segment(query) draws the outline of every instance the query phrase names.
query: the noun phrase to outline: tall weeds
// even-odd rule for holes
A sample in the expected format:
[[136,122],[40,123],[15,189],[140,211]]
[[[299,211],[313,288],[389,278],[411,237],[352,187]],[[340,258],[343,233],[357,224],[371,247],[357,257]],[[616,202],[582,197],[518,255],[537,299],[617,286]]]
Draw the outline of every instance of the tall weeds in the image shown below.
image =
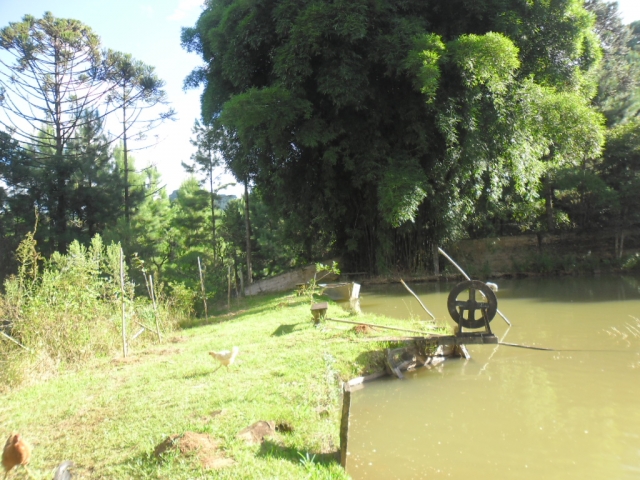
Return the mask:
[[[4,339],[0,339],[0,361],[3,367],[0,371],[0,382],[6,386],[16,385],[32,378],[79,366],[96,357],[111,355],[122,349],[122,331],[120,273],[120,244],[104,245],[100,236],[95,236],[87,249],[76,241],[70,245],[66,254],[55,253],[46,261],[39,256],[33,234],[28,234],[16,252],[20,265],[18,274],[5,282],[5,295],[0,300],[0,318],[5,320],[5,331],[26,348]],[[142,326],[155,326],[155,313],[150,298],[135,296],[135,286],[125,273],[126,330],[132,349],[155,340],[154,331],[146,332],[133,340],[133,336]],[[160,328],[165,332],[175,328],[175,322],[170,319],[182,316],[171,312],[174,303],[159,291],[157,312]]]

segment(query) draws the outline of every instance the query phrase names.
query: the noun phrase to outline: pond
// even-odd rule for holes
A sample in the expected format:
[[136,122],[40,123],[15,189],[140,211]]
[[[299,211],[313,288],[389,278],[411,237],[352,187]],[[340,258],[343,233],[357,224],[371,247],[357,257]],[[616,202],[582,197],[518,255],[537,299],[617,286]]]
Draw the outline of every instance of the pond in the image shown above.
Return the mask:
[[[631,277],[610,277],[586,278],[567,277],[551,279],[501,280],[497,306],[513,324],[510,329],[497,314],[490,325],[495,334],[506,342],[555,349],[544,351],[492,345],[468,345],[472,360],[452,359],[430,370],[420,369],[407,375],[405,380],[387,379],[373,382],[352,395],[347,472],[355,479],[427,478],[510,479],[616,479],[639,478],[640,466],[640,281]],[[361,295],[361,310],[400,318],[427,317],[417,302],[399,285],[363,288]],[[410,285],[440,322],[450,318],[446,309],[447,294],[456,283]]]

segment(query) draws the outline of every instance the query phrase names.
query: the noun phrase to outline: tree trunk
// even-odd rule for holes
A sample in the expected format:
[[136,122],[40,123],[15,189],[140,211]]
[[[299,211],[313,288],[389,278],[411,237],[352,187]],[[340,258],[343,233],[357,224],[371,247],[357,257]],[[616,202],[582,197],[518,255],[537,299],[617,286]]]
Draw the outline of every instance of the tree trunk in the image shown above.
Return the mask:
[[551,176],[548,172],[545,179],[545,202],[547,222],[547,229],[550,233],[554,231],[553,199],[553,188],[552,183]]
[[249,211],[249,201],[248,184],[248,180],[245,180],[244,184],[245,190],[245,213],[246,235],[246,244],[247,266],[247,283],[248,285],[252,284],[252,270],[251,247],[251,229]]
[[212,244],[213,256],[214,266],[216,263],[217,258],[216,239],[216,230],[215,219],[216,221],[215,212],[215,196],[213,188],[213,171],[212,160],[210,157],[210,164],[209,175],[210,185],[211,207],[211,213],[212,235]]
[[440,274],[439,265],[439,255],[437,242],[434,241],[432,245],[433,267],[434,271],[434,275],[437,276]]
[[54,248],[59,252],[64,253],[66,249],[66,195],[65,197],[67,169],[65,168],[64,149],[64,141],[62,127],[62,121],[61,86],[62,80],[58,71],[60,56],[56,40],[55,56],[54,105],[56,118],[54,119],[55,127],[56,158],[55,162],[56,166],[55,192],[56,204],[54,225],[55,233]]
[[[123,102],[123,154],[124,176],[124,203],[125,217],[127,228],[131,227],[130,226],[130,213],[129,190],[129,184],[128,175],[129,171],[128,164],[127,138],[126,115],[126,102]],[[123,86],[123,98],[126,98],[126,93]]]

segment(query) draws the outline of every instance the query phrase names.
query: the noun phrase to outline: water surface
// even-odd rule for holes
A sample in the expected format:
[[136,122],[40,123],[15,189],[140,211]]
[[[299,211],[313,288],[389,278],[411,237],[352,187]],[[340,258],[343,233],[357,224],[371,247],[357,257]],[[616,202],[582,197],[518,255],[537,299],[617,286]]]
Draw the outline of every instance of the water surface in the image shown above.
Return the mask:
[[[498,315],[490,324],[494,332],[506,342],[553,348],[557,351],[539,351],[492,345],[468,346],[473,360],[450,360],[431,370],[422,369],[407,375],[407,380],[388,379],[368,384],[364,389],[353,393],[347,471],[354,479],[429,478],[502,479],[615,479],[640,478],[640,319],[640,283],[631,277],[569,278],[499,281],[498,306],[513,324],[510,329]],[[381,288],[362,288],[361,309],[401,318],[426,317],[417,302],[400,285]],[[441,322],[448,318],[445,299],[454,284],[410,285]]]

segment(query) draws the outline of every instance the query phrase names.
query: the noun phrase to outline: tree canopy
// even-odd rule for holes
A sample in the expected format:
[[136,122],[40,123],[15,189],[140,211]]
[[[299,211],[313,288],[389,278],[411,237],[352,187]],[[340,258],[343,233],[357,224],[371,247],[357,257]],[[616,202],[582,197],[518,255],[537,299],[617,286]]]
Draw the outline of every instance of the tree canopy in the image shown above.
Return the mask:
[[363,0],[308,2],[300,0],[216,0],[209,3],[194,27],[183,30],[183,46],[202,55],[204,66],[194,70],[185,81],[186,87],[203,84],[202,117],[219,131],[225,162],[239,179],[249,179],[269,206],[306,227],[308,235],[329,234],[340,253],[350,255],[353,264],[374,271],[395,260],[385,257],[385,248],[396,236],[409,234],[419,237],[417,250],[426,251],[457,236],[471,220],[482,194],[497,203],[507,187],[524,194],[537,191],[546,169],[598,155],[603,140],[602,119],[588,103],[596,91],[596,69],[600,57],[599,40],[592,30],[594,18],[578,0],[504,2],[500,0],[376,1]]
[[[134,132],[144,134],[158,122],[170,117],[172,112],[144,116],[143,112],[166,102],[163,83],[155,74],[153,68],[133,59],[130,55],[102,49],[100,39],[90,27],[75,19],[58,18],[47,11],[41,19],[27,14],[20,22],[11,22],[0,31],[0,125],[10,135],[24,151],[21,161],[4,162],[2,174],[7,186],[15,192],[28,193],[31,210],[37,208],[48,235],[48,249],[64,252],[72,239],[79,238],[79,230],[90,237],[115,219],[118,209],[123,207],[127,219],[133,207],[129,193],[128,140]],[[112,144],[121,138],[124,146],[124,181],[120,182],[111,154]],[[107,118],[120,111],[121,134],[111,135],[107,134]],[[124,202],[120,201],[119,189],[124,190]],[[23,178],[29,178],[31,184],[26,186]]]

